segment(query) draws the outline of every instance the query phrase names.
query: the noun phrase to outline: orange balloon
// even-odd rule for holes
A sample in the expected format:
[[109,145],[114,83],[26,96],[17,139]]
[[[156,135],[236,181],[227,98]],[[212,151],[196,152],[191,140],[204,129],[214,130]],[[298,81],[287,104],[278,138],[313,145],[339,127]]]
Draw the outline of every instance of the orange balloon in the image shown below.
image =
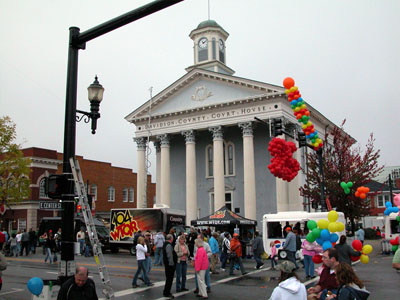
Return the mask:
[[366,197],[366,195],[367,194],[364,193],[360,194],[360,198],[363,199],[367,198]]
[[289,89],[295,85],[295,81],[290,77],[288,77],[284,79],[283,82],[283,86],[287,89]]

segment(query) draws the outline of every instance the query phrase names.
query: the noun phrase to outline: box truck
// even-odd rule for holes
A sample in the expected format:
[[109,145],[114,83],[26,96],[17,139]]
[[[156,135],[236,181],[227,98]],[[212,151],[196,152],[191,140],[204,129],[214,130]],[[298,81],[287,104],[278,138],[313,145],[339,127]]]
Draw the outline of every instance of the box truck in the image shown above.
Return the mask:
[[117,253],[121,247],[130,250],[131,255],[135,255],[136,251],[136,245],[134,245],[134,236],[139,231],[144,232],[149,231],[153,234],[160,232],[166,232],[168,233],[171,228],[174,228],[177,234],[181,231],[185,231],[186,227],[185,212],[180,210],[165,208],[123,208],[119,209],[112,209],[110,212],[110,228],[109,239],[111,252]]

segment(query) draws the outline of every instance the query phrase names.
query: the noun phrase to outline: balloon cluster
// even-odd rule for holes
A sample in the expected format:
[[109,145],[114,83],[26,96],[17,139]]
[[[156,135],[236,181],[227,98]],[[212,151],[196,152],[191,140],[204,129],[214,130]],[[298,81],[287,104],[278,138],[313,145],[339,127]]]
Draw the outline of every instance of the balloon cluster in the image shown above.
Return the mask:
[[370,190],[368,187],[360,186],[359,188],[358,186],[356,193],[355,191],[355,196],[361,198],[361,199],[365,199]]
[[[343,231],[345,227],[342,222],[337,222],[338,217],[338,213],[332,209],[328,214],[328,219],[321,219],[317,221],[311,220],[307,221],[307,226],[310,231],[306,236],[306,240],[310,243],[316,241],[320,245],[324,251],[330,248],[334,247],[339,237],[335,232],[339,232]],[[321,263],[322,259],[320,255],[318,254],[313,256],[312,261],[317,264]]]
[[344,191],[346,195],[350,194],[350,189],[352,188],[353,184],[352,182],[341,182],[340,184]]
[[38,296],[41,294],[43,287],[44,283],[42,279],[38,277],[33,277],[28,281],[27,286],[30,292],[35,295]]
[[292,78],[288,77],[283,80],[283,84],[286,89],[285,92],[288,96],[288,100],[290,103],[291,107],[298,122],[302,123],[302,127],[303,131],[306,135],[306,138],[310,140],[312,146],[317,150],[323,146],[322,140],[318,137],[318,133],[314,126],[310,120],[310,113],[303,99],[302,98],[297,86],[295,86],[295,82]]
[[267,165],[272,174],[277,177],[289,182],[295,177],[300,169],[300,166],[297,160],[292,157],[292,155],[297,149],[296,145],[292,141],[286,142],[285,140],[275,137],[270,141],[268,149],[270,152],[272,157],[271,160],[271,164]]
[[397,251],[397,250],[399,246],[399,236],[398,236],[394,239],[392,239],[391,238],[390,243],[392,246],[392,250],[393,252]]
[[373,248],[371,245],[365,245],[363,246],[360,240],[355,240],[352,242],[352,246],[356,252],[357,251],[358,251],[362,253],[361,256],[357,257],[358,256],[351,256],[351,260],[354,261],[360,260],[363,264],[367,264],[369,261],[368,253],[369,254],[372,252]]
[[391,202],[389,201],[388,200],[385,204],[386,208],[384,212],[384,215],[388,216],[392,213],[397,213],[399,212],[399,208],[397,207],[393,207]]

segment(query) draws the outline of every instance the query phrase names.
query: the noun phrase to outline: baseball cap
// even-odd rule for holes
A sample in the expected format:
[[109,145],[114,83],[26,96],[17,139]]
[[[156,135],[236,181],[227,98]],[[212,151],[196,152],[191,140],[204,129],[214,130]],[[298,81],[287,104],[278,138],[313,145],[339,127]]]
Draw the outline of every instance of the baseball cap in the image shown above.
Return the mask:
[[236,233],[235,234],[234,232],[233,237],[238,237],[240,235]]
[[286,231],[288,231],[286,232],[293,230],[289,227],[288,227],[284,230]]
[[286,273],[292,273],[296,268],[293,262],[287,260],[283,262],[279,265],[278,264],[278,268],[282,271]]

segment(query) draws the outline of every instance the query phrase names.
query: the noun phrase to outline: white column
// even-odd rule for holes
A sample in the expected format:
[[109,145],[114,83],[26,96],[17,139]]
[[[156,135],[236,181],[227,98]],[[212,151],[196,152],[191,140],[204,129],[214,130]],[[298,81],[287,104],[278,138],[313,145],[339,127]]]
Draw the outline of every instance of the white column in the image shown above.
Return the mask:
[[191,220],[197,219],[197,188],[196,165],[196,152],[195,135],[193,130],[188,130],[181,133],[185,136],[186,146],[186,223],[189,227]]
[[213,135],[213,167],[214,173],[213,171],[214,181],[214,207],[212,211],[219,209],[225,205],[225,186],[224,173],[223,136],[223,131],[221,126],[213,127],[209,128],[209,130]]
[[256,220],[256,191],[255,176],[254,153],[253,130],[251,121],[244,123],[240,123],[239,126],[242,130],[243,134],[243,153],[244,175],[244,199],[245,217],[251,219]]
[[154,144],[156,151],[156,205],[161,204],[161,153],[160,142],[154,142]]
[[146,138],[141,137],[143,138],[134,138],[134,140],[137,144],[138,165],[137,182],[137,203],[136,207],[139,208],[146,208],[147,206],[145,186],[145,181],[147,178],[145,168],[145,157],[146,145],[147,141]]
[[171,203],[170,202],[170,151],[169,136],[166,134],[164,134],[157,137],[160,141],[161,145],[161,186],[160,190],[161,198],[161,204],[165,205],[169,207],[170,207]]

